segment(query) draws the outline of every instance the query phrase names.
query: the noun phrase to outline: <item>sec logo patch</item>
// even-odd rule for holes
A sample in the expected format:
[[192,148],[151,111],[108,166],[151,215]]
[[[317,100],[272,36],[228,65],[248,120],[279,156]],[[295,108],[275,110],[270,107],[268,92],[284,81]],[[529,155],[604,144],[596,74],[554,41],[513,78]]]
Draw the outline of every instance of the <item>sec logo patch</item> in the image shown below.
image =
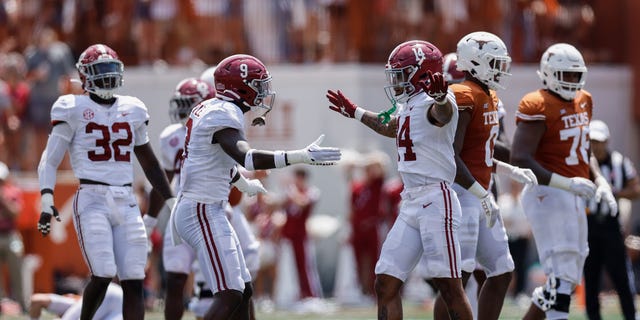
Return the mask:
[[83,112],[83,116],[85,120],[92,120],[94,117],[94,112],[90,109],[85,109]]

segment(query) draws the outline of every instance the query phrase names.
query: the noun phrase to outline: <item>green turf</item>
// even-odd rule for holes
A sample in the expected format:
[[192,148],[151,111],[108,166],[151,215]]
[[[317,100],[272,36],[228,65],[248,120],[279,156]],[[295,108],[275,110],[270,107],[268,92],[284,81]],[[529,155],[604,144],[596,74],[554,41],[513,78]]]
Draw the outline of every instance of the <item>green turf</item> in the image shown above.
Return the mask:
[[[277,310],[271,313],[257,312],[257,320],[309,320],[324,319],[341,320],[376,319],[376,310],[374,306],[370,307],[352,307],[348,308],[340,307],[336,307],[328,308],[329,311],[321,313],[307,313],[303,314]],[[404,319],[432,319],[432,309],[418,304],[404,303]],[[624,319],[620,314],[618,304],[615,296],[608,296],[603,298],[603,319],[612,320]],[[525,312],[524,309],[509,301],[506,301],[500,319],[521,319]],[[586,319],[583,308],[575,306],[572,306],[570,319]],[[163,319],[162,313],[158,310],[146,313],[145,319],[157,320]],[[2,319],[25,319],[25,316],[3,316]],[[193,314],[187,312],[182,319],[194,319]],[[42,319],[54,319],[54,317],[47,315],[43,315]],[[336,309],[332,312],[330,309]]]

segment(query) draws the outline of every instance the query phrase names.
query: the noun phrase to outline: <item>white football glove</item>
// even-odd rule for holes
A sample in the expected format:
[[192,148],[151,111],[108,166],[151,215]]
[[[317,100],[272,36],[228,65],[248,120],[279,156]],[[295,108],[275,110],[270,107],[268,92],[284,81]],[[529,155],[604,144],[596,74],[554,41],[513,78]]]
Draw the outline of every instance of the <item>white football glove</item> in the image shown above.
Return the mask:
[[340,149],[332,147],[319,147],[324,138],[324,133],[312,143],[303,149],[291,151],[287,151],[286,155],[289,164],[302,163],[317,165],[333,165],[342,158]]
[[573,193],[584,198],[588,199],[594,197],[596,192],[596,185],[591,181],[585,178],[580,177],[576,177],[568,178],[555,173],[553,173],[549,182],[549,186],[559,188]]
[[468,190],[470,192],[480,199],[481,206],[486,218],[486,225],[488,228],[492,228],[499,217],[499,208],[492,194],[485,189],[476,181]]
[[267,190],[263,186],[260,180],[256,179],[246,179],[242,174],[238,173],[239,179],[231,184],[234,186],[240,191],[245,194],[249,196],[254,196],[259,193],[267,193]]
[[611,188],[609,184],[606,179],[600,176],[600,177],[596,178],[596,183],[597,187],[595,193],[595,199],[596,203],[600,203],[603,200],[609,208],[609,214],[614,217],[618,214],[618,208],[617,201],[614,196]]
[[486,219],[486,224],[487,228],[492,228],[500,216],[499,208],[492,194],[488,193],[484,197],[480,199],[481,205],[485,215]]
[[505,175],[518,182],[525,184],[538,184],[537,178],[531,169],[525,168],[516,167],[501,161],[494,160],[496,163],[496,173],[500,175]]

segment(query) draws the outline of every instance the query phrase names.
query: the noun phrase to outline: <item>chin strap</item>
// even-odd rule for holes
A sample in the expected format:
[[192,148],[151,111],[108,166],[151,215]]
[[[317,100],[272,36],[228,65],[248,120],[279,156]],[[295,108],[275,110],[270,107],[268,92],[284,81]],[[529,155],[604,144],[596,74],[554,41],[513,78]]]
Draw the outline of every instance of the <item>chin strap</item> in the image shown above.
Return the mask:
[[394,99],[392,102],[392,107],[378,114],[378,119],[384,124],[388,123],[390,121],[390,117],[396,110],[397,109],[396,102]]

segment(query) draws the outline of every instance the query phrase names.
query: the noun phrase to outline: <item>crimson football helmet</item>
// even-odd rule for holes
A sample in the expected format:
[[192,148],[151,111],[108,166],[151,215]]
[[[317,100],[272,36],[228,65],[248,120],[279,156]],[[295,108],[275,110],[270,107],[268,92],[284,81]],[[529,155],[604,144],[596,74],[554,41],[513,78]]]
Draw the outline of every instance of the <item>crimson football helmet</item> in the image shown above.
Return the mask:
[[410,40],[399,45],[390,53],[385,69],[385,73],[390,86],[385,86],[385,92],[392,103],[397,101],[404,103],[410,98],[422,91],[421,87],[417,83],[427,79],[427,71],[434,73],[443,71],[443,56],[439,49],[431,43],[420,40]]
[[457,70],[457,56],[455,52],[446,54],[444,57],[443,73],[445,80],[450,84],[455,83],[459,83],[465,80],[465,75],[463,71]]
[[207,82],[194,78],[188,78],[179,82],[170,101],[170,105],[169,112],[172,123],[180,123],[185,124],[193,107],[202,101],[213,98],[216,95],[212,85]]
[[264,64],[258,59],[250,55],[242,54],[236,54],[223,59],[216,67],[214,74],[216,97],[224,100],[238,102],[249,108],[259,107],[269,110],[272,108],[275,97],[275,93],[272,89],[272,78]]
[[114,91],[123,85],[123,77],[124,65],[120,60],[116,52],[108,46],[101,44],[96,44],[88,47],[80,56],[76,65],[82,84],[84,90],[94,94],[103,99],[109,99],[113,97]]
[[467,71],[474,77],[492,89],[505,89],[504,80],[510,76],[510,69],[511,59],[509,55],[505,44],[499,37],[489,32],[480,31],[471,33],[463,37],[457,44],[457,69],[461,71]]
[[560,43],[550,46],[543,54],[540,63],[540,69],[537,73],[543,82],[544,87],[557,94],[567,100],[572,100],[575,98],[577,91],[583,88],[586,81],[587,68],[581,54],[574,46],[564,43]]

